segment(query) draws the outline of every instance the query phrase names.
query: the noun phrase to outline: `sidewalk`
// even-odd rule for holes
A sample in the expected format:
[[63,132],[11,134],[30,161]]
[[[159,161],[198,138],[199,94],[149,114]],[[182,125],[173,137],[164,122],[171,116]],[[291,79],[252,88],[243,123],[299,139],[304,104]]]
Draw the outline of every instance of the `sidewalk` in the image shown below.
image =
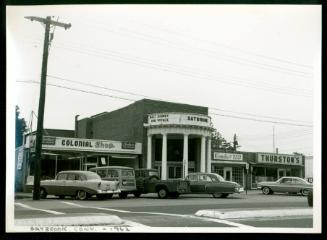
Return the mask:
[[15,195],[15,199],[18,199],[31,198],[33,197],[33,194],[32,193],[20,192],[16,192]]

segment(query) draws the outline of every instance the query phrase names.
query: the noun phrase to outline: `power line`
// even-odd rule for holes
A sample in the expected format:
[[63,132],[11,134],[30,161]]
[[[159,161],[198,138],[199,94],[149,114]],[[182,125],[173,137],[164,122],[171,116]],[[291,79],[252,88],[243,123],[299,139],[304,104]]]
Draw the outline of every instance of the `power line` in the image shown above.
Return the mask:
[[[84,83],[80,81],[76,81],[69,79],[56,76],[52,75],[47,75],[48,77],[65,81],[77,83],[82,85],[94,87],[107,90],[114,91],[118,92],[132,95],[137,96],[154,99],[153,97],[145,95],[135,93],[116,89],[108,88],[106,87],[93,84]],[[217,110],[221,111],[226,112],[236,113],[246,115],[259,117],[264,118],[268,118],[282,120],[297,122],[300,122],[309,123],[311,122],[305,121],[297,120],[285,118],[281,118],[263,115],[253,114],[249,113],[239,112],[234,111],[224,110],[220,108],[212,107],[209,106],[208,108],[210,109]],[[160,100],[165,101],[162,99],[157,99]]]
[[[190,77],[197,79],[201,78],[201,79],[218,82],[230,85],[234,85],[262,90],[282,94],[306,97],[312,97],[312,95],[305,95],[295,92],[293,93],[289,91],[293,88],[282,89],[277,87],[265,86],[255,86],[250,83],[246,83],[235,80],[221,81],[223,80],[217,80],[210,76],[210,77],[203,76],[201,75],[197,76],[184,70],[176,69],[170,68],[172,67],[159,65],[154,63],[140,62],[140,60],[136,61],[132,59],[120,56],[110,55],[112,56],[105,55],[102,53],[90,53],[90,50],[81,50],[75,49],[71,47],[63,47],[57,46],[57,47],[72,51],[73,51],[88,55],[95,56],[107,59],[108,58],[112,58],[119,61],[136,65],[144,67],[151,68],[158,70],[172,72]],[[295,90],[308,91],[303,89],[292,89]],[[278,91],[271,91],[276,90]],[[224,78],[219,78],[222,79]]]
[[[168,30],[163,28],[162,27],[160,31],[164,31],[169,33],[172,34],[178,35],[183,37],[187,37],[187,39],[194,39],[197,41],[206,42],[211,44],[214,45],[222,46],[226,48],[243,52],[249,55],[251,55],[275,61],[282,62],[289,64],[295,65],[301,67],[313,69],[313,66],[305,64],[302,64],[287,60],[269,56],[267,55],[254,53],[247,50],[242,49],[234,47],[225,44],[214,42],[216,41],[211,41],[207,39],[199,38],[192,35],[188,34],[188,36],[183,35],[180,31],[174,31],[170,29]],[[147,23],[141,22],[138,20],[134,20],[130,22],[132,23],[136,23],[157,30],[161,28],[157,26],[153,26]]]
[[[305,95],[301,94],[298,92],[293,93],[289,91],[300,91],[303,93],[307,92],[309,94],[309,91],[305,89],[289,88],[291,87],[284,88],[274,85],[270,84],[270,82],[261,81],[255,85],[254,83],[249,82],[249,80],[237,77],[241,80],[236,80],[235,76],[222,75],[218,76],[220,80],[215,80],[218,77],[213,75],[207,74],[199,73],[197,69],[195,72],[192,68],[191,70],[187,67],[181,65],[177,66],[174,64],[167,63],[153,60],[154,59],[147,59],[129,55],[130,56],[123,55],[119,52],[105,49],[88,49],[81,44],[75,43],[71,46],[65,42],[66,43],[58,43],[62,45],[56,47],[84,54],[103,58],[107,59],[112,58],[119,61],[153,69],[172,72],[179,74],[184,75],[195,78],[201,78],[206,80],[218,82],[226,84],[230,84],[244,87],[248,87],[262,90],[284,94],[300,96],[309,97],[313,95]],[[77,47],[76,45],[79,45],[83,47]],[[224,81],[220,79],[225,79],[228,81]],[[271,91],[276,90],[278,91]]]
[[[199,52],[199,51],[210,57],[219,58],[223,59],[222,54],[214,51],[201,48],[194,46],[187,46],[188,44],[183,43],[182,47],[176,47],[176,42],[165,39],[147,34],[134,31],[127,28],[121,27],[123,32],[132,33],[132,37],[134,35],[142,36],[141,39],[146,41],[150,40],[145,38],[150,38],[152,41],[149,42],[154,42],[161,45],[167,45],[167,44],[176,48],[194,52],[194,51]],[[225,54],[225,61],[227,61],[239,64],[252,66],[270,70],[278,71],[284,73],[300,76],[305,77],[309,76],[303,76],[308,74],[313,75],[310,73],[304,72],[281,67],[254,61],[247,59],[241,58],[237,58],[241,60],[234,59],[236,58]],[[106,28],[101,28],[112,33],[121,34],[116,30],[109,30]],[[94,29],[95,24],[91,24]]]
[[[120,97],[112,95],[97,93],[99,92],[88,91],[80,89],[73,88],[55,84],[48,83],[49,86],[53,86],[59,88],[67,89],[69,90],[81,92],[98,95],[112,98],[130,101],[137,101],[136,99],[132,99]],[[212,115],[215,115],[227,117],[241,119],[256,121],[261,122],[268,122],[278,124],[288,125],[297,126],[309,127],[313,127],[312,125],[308,125],[291,123],[275,121],[262,120],[253,118],[248,118],[230,115],[213,113],[211,112]],[[25,81],[19,80],[16,82],[30,83],[39,84],[39,82],[35,81]]]
[[309,127],[313,127],[313,125],[309,125],[299,124],[291,123],[276,121],[263,120],[252,118],[242,117],[231,115],[221,114],[210,112],[210,114],[220,116],[232,118],[238,119],[242,119],[255,121],[262,122],[266,122],[278,124],[287,125],[296,126]]

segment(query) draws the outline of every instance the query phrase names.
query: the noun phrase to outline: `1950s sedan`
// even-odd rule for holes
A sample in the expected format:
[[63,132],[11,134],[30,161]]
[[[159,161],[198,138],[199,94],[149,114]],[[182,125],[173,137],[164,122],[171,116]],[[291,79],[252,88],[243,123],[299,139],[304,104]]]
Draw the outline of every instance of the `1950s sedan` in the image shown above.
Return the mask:
[[93,172],[87,171],[60,171],[54,180],[45,180],[41,181],[40,186],[40,197],[45,198],[49,195],[54,195],[60,198],[64,198],[66,196],[70,196],[75,197],[80,200],[85,200],[92,196],[92,195],[96,195],[98,199],[105,199],[109,194],[109,196],[114,193],[120,193],[120,189],[118,189],[118,181],[111,181],[101,180],[101,177],[97,174]]
[[244,191],[243,187],[241,187],[238,183],[229,181],[226,181],[223,177],[218,174],[214,173],[190,173],[185,179],[190,181],[190,187],[191,193],[210,194],[211,194],[216,198],[220,197],[221,198],[225,198],[230,194],[236,193],[240,193]]
[[300,192],[303,196],[307,196],[310,190],[312,190],[313,185],[301,178],[297,177],[282,177],[276,181],[270,182],[260,182],[257,184],[257,188],[262,190],[262,193],[266,195],[271,194],[275,192],[293,193],[295,194]]

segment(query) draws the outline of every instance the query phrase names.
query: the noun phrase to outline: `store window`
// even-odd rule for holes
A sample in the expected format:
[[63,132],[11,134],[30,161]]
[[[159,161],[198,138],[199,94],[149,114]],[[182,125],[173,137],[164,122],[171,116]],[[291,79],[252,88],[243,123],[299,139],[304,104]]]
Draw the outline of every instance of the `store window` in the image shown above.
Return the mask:
[[233,167],[232,170],[232,179],[233,181],[238,183],[243,186],[243,168]]
[[223,167],[213,166],[212,172],[215,173],[219,174],[220,176],[224,176],[224,171]]
[[266,168],[266,180],[264,181],[276,181],[278,177],[277,176],[277,168]]

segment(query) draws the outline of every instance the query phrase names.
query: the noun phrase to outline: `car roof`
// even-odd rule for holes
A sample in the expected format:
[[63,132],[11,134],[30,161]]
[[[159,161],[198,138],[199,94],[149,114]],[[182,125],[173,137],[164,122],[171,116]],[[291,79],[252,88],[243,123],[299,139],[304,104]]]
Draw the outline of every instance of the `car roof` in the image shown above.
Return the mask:
[[142,168],[138,168],[140,169],[135,169],[135,171],[159,171],[156,169],[152,169]]
[[104,166],[100,167],[94,167],[90,169],[123,169],[134,170],[133,168],[124,166]]

